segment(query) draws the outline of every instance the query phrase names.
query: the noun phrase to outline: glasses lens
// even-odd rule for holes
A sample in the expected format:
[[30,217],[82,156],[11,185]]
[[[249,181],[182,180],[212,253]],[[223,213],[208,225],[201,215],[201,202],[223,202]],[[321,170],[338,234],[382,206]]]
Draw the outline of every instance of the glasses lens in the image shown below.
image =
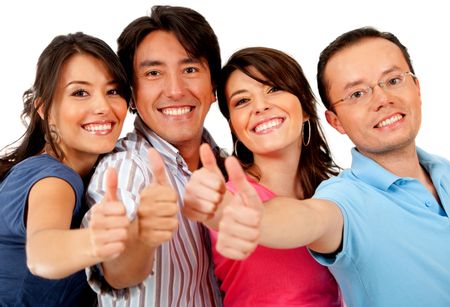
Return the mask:
[[386,79],[383,83],[386,87],[388,89],[394,89],[400,87],[404,84],[406,74],[404,73],[394,73],[389,75],[388,75]]

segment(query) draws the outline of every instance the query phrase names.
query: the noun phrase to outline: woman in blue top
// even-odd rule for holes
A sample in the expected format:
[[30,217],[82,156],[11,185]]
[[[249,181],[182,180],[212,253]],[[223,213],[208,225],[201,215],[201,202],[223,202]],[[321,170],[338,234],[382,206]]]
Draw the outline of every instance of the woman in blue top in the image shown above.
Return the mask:
[[121,130],[131,94],[126,75],[116,55],[103,40],[81,33],[55,37],[39,57],[34,87],[24,93],[24,109],[21,116],[27,119],[27,129],[18,146],[14,148],[8,147],[0,162],[0,306],[87,306],[95,304],[95,297],[87,283],[83,268],[118,256],[124,247],[128,222],[124,210],[115,197],[116,176],[113,171],[108,172],[105,178],[109,193],[91,214],[105,217],[102,223],[95,223],[88,229],[77,229],[86,210],[83,204],[84,187],[100,155],[112,150]]

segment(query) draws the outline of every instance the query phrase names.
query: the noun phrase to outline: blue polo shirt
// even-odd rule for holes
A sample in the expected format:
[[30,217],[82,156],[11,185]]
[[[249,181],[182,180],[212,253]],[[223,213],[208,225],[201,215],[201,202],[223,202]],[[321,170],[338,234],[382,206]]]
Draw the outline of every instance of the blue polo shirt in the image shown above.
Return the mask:
[[315,193],[314,198],[324,199],[337,203],[343,215],[344,223],[342,250],[334,255],[327,255],[311,252],[314,258],[320,263],[328,267],[339,283],[348,307],[358,306],[422,306],[450,306],[450,223],[448,215],[450,211],[450,161],[427,153],[417,147],[420,163],[429,173],[441,201],[441,206],[429,191],[416,179],[399,177],[391,173],[372,160],[359,153],[356,149],[352,150],[352,167],[339,175],[322,183]]

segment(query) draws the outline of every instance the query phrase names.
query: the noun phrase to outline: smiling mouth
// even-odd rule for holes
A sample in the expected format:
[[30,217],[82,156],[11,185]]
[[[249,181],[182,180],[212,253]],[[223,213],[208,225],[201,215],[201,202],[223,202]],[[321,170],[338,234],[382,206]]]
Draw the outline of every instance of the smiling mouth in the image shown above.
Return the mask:
[[257,125],[253,129],[254,132],[259,133],[263,133],[270,130],[271,129],[276,128],[282,124],[284,120],[285,119],[279,118],[275,118]]
[[163,108],[159,109],[159,111],[168,116],[181,116],[191,112],[194,108],[190,106],[185,106],[181,107],[171,107]]
[[106,134],[112,131],[113,123],[104,123],[102,124],[91,124],[83,125],[82,128],[92,134]]
[[397,122],[403,118],[404,116],[405,115],[397,114],[393,116],[380,122],[376,125],[375,124],[375,128],[382,128]]

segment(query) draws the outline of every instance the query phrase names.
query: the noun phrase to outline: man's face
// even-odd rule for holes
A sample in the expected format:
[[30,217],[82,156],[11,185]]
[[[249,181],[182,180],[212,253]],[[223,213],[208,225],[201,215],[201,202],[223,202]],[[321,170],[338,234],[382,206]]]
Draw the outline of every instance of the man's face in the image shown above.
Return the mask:
[[328,96],[332,104],[345,97],[354,96],[360,96],[361,90],[369,86],[373,88],[368,97],[367,101],[363,103],[352,103],[348,100],[340,102],[335,105],[335,112],[327,111],[326,116],[329,123],[341,133],[348,135],[360,152],[368,156],[382,154],[415,146],[415,139],[421,123],[421,102],[419,81],[409,74],[405,74],[403,83],[398,87],[394,86],[381,88],[377,83],[384,82],[394,84],[399,80],[392,78],[410,70],[399,47],[387,40],[379,38],[368,38],[340,51],[331,58],[325,69],[325,78],[328,88]]
[[134,90],[136,107],[139,114],[145,123],[161,137],[179,149],[184,146],[198,146],[201,139],[204,120],[211,104],[215,99],[208,63],[205,59],[194,59],[189,56],[174,34],[158,30],[147,35],[141,42],[136,51],[134,59]]

